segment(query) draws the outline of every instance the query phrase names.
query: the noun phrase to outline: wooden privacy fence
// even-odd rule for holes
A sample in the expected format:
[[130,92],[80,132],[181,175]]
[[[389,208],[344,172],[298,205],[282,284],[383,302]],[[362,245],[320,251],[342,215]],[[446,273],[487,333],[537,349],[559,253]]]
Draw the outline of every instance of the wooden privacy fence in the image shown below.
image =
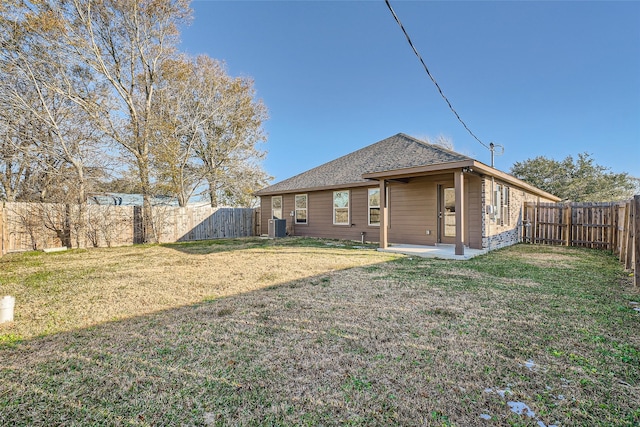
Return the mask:
[[523,241],[532,243],[556,245],[577,246],[608,250],[614,252],[625,265],[625,269],[634,271],[634,286],[640,286],[640,196],[636,196],[632,199],[624,202],[598,203],[542,203],[526,202],[524,206],[523,219]]
[[[142,242],[142,212],[139,206],[122,206],[86,205],[83,212],[78,205],[0,202],[0,255],[10,252],[45,249],[64,246],[73,247],[105,247],[129,245]],[[154,240],[160,242],[169,242],[253,236],[257,234],[254,208],[212,208],[208,206],[171,207],[165,206],[154,206],[153,210]]]

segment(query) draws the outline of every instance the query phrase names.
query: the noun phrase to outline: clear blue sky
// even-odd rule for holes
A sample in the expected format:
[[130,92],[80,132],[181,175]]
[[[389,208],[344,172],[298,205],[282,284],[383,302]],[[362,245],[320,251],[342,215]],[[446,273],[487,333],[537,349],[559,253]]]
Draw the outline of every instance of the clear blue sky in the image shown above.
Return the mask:
[[[465,122],[483,142],[504,145],[505,154],[496,158],[496,167],[507,172],[513,163],[540,156],[559,160],[585,152],[591,153],[596,163],[640,178],[640,2],[632,1],[531,1],[390,1],[437,82]],[[383,0],[365,1],[193,1],[194,21],[182,32],[182,48],[191,55],[204,53],[226,62],[229,75],[253,77],[258,95],[269,109],[267,156],[263,167],[279,181],[400,132],[415,136],[448,136],[457,150],[489,165],[490,153],[467,133],[438,93],[409,46]]]

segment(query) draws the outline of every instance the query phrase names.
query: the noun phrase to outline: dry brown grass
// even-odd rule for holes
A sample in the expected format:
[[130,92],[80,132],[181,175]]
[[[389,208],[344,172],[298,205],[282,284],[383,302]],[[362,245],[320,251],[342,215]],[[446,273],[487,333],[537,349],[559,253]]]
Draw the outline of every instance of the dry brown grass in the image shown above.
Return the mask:
[[[388,261],[395,257],[371,250],[357,251],[335,247],[303,247],[277,246],[250,239],[246,239],[228,249],[219,246],[193,245],[136,246],[112,249],[82,251],[32,256],[33,263],[13,262],[10,256],[3,260],[2,293],[15,296],[17,307],[14,325],[4,325],[5,329],[24,338],[82,328],[108,321],[117,320],[251,291],[344,269]],[[48,292],[40,292],[45,286]]]
[[[506,249],[466,262],[396,258],[370,251],[323,246],[237,247],[213,252],[198,245],[172,248],[153,247],[112,250],[101,259],[100,253],[67,254],[83,265],[91,260],[91,280],[104,285],[82,291],[107,305],[121,289],[138,302],[139,316],[106,312],[100,318],[121,317],[115,321],[27,340],[0,349],[0,420],[19,425],[342,425],[517,426],[562,425],[636,425],[640,420],[640,338],[637,333],[638,316],[627,304],[639,295],[629,289],[614,258],[598,252],[564,249],[556,254],[573,259],[569,267],[542,268],[526,262],[536,251],[527,245]],[[526,404],[536,416],[520,415],[509,409],[508,401]],[[186,288],[193,299],[175,299],[174,293]],[[44,265],[19,267],[38,275]],[[188,265],[199,272],[176,272],[178,265]],[[73,270],[73,263],[66,261],[66,270]]]
[[562,254],[557,251],[550,252],[537,254],[530,254],[525,261],[527,263],[532,265],[541,267],[545,267],[552,263],[556,265],[561,266],[566,269],[570,270],[573,266],[577,258],[574,256]]

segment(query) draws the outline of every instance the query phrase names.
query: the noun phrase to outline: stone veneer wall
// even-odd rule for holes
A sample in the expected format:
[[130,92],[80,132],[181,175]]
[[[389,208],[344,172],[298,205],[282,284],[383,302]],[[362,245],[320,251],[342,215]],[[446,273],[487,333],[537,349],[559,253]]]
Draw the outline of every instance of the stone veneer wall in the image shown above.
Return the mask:
[[[523,213],[524,202],[537,202],[539,198],[523,189],[510,185],[498,180],[494,180],[494,185],[503,185],[510,188],[508,211],[509,219],[508,225],[501,225],[500,220],[496,220],[493,214],[487,212],[486,206],[491,205],[492,199],[492,182],[491,178],[484,178],[482,182],[482,205],[484,208],[482,215],[482,248],[491,250],[515,244],[522,241]],[[551,201],[546,199],[540,199],[540,201]]]

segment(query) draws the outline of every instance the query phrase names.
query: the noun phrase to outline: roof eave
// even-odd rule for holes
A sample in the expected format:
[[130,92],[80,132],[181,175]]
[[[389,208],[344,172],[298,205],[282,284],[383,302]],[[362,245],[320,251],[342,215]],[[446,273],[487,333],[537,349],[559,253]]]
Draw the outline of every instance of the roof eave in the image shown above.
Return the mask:
[[497,178],[503,181],[519,187],[526,190],[535,195],[546,198],[555,202],[561,201],[561,198],[538,188],[506,173],[486,165],[480,162],[474,161],[474,166],[471,167],[477,172],[483,173],[483,174]]
[[267,189],[261,190],[255,193],[254,192],[254,196],[265,196],[285,194],[299,194],[309,192],[328,190],[332,190],[345,189],[357,187],[371,187],[372,183],[369,181],[364,181],[362,182],[339,184],[323,186],[300,188],[291,189],[283,190],[271,190]]
[[407,168],[368,173],[361,175],[365,179],[372,179],[376,180],[385,179],[395,179],[412,177],[424,175],[428,175],[440,172],[461,168],[473,166],[474,162],[471,158],[468,160],[436,164]]
[[398,179],[428,175],[464,168],[469,168],[473,171],[480,174],[496,178],[508,183],[526,190],[538,196],[543,197],[556,202],[561,200],[559,197],[544,191],[510,175],[472,159],[468,160],[416,167],[368,173],[361,175],[365,179],[379,180],[382,179]]

